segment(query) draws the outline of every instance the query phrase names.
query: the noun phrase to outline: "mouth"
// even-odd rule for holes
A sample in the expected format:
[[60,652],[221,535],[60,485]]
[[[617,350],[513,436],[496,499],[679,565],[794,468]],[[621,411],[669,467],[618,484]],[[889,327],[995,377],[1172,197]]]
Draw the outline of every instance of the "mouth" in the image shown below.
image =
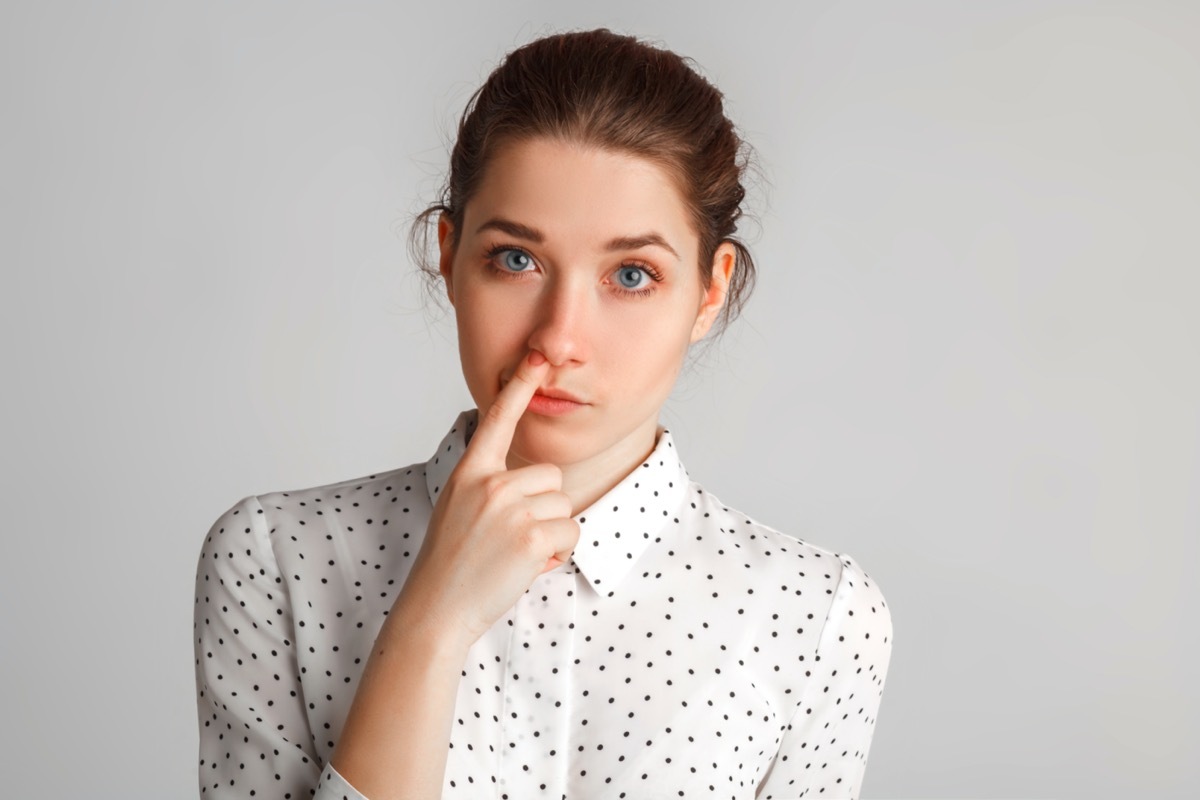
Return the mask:
[[540,396],[552,399],[567,401],[578,404],[585,404],[582,400],[576,396],[563,390],[552,387],[541,387],[535,392],[535,396]]
[[550,388],[546,388],[537,390],[531,398],[526,410],[534,414],[544,417],[563,417],[586,407],[587,404],[575,400],[567,393],[561,390]]
[[[555,387],[540,387],[534,392],[534,397],[540,397],[555,400],[567,401],[579,405],[589,405],[577,395],[563,389]],[[501,377],[500,384],[501,390],[510,381],[511,377]]]
[[[560,417],[568,415],[590,405],[574,394],[566,390],[556,387],[539,387],[532,396],[526,410],[536,415],[544,417]],[[501,389],[509,382],[509,378],[501,378]]]

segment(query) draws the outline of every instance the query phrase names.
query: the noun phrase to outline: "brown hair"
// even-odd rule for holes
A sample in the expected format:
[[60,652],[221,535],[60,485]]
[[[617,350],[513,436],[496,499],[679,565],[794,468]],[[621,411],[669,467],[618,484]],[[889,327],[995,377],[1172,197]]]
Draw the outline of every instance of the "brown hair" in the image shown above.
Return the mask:
[[723,111],[722,93],[689,66],[690,59],[604,28],[591,31],[562,33],[538,39],[511,52],[466,103],[441,198],[416,216],[409,236],[413,258],[434,284],[441,277],[436,265],[427,262],[429,225],[435,214],[445,213],[453,224],[453,244],[458,245],[465,206],[477,189],[489,160],[501,144],[538,137],[557,138],[631,154],[651,160],[673,176],[689,209],[699,240],[699,269],[705,289],[710,283],[714,252],[723,241],[732,243],[737,259],[719,324],[724,327],[740,312],[752,288],[756,271],[749,250],[735,235],[745,193],[742,181],[752,153]]

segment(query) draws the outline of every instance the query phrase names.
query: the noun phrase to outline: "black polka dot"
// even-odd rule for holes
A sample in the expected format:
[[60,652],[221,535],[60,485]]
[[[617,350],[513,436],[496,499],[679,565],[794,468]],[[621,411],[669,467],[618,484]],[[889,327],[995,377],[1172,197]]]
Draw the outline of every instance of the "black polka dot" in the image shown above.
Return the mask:
[[[687,476],[669,432],[662,429],[653,453],[577,518],[587,531],[569,562],[538,577],[510,610],[474,643],[462,668],[447,757],[444,798],[480,797],[480,783],[492,786],[486,796],[521,798],[598,797],[857,797],[891,656],[891,615],[878,586],[851,557],[787,536],[729,508]],[[196,570],[194,632],[201,797],[363,798],[329,763],[376,636],[407,577],[435,503],[476,428],[477,411],[464,412],[427,462],[329,485],[246,497],[220,516],[205,536]]]

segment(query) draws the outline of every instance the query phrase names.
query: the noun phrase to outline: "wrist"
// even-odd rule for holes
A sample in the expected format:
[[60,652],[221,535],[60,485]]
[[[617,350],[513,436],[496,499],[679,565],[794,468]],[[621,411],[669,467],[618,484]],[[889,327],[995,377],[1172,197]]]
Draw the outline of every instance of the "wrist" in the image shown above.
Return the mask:
[[434,661],[451,663],[457,668],[461,666],[476,638],[457,626],[446,623],[436,615],[412,607],[403,603],[397,603],[391,610],[385,623],[376,638],[376,652],[387,650],[410,653],[418,650]]

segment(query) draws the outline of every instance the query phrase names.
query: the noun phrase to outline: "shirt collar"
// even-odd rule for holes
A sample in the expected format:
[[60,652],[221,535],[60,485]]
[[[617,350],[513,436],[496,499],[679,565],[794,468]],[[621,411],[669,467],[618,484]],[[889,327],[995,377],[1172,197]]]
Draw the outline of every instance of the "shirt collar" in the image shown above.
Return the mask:
[[[655,448],[644,461],[604,495],[573,518],[579,523],[581,534],[571,560],[597,592],[611,594],[649,546],[662,538],[667,522],[672,521],[689,484],[689,477],[679,457],[669,430],[660,427]],[[472,409],[460,414],[427,463],[425,473],[430,503],[434,504],[454,468],[465,451],[467,443],[477,424],[479,411]]]

